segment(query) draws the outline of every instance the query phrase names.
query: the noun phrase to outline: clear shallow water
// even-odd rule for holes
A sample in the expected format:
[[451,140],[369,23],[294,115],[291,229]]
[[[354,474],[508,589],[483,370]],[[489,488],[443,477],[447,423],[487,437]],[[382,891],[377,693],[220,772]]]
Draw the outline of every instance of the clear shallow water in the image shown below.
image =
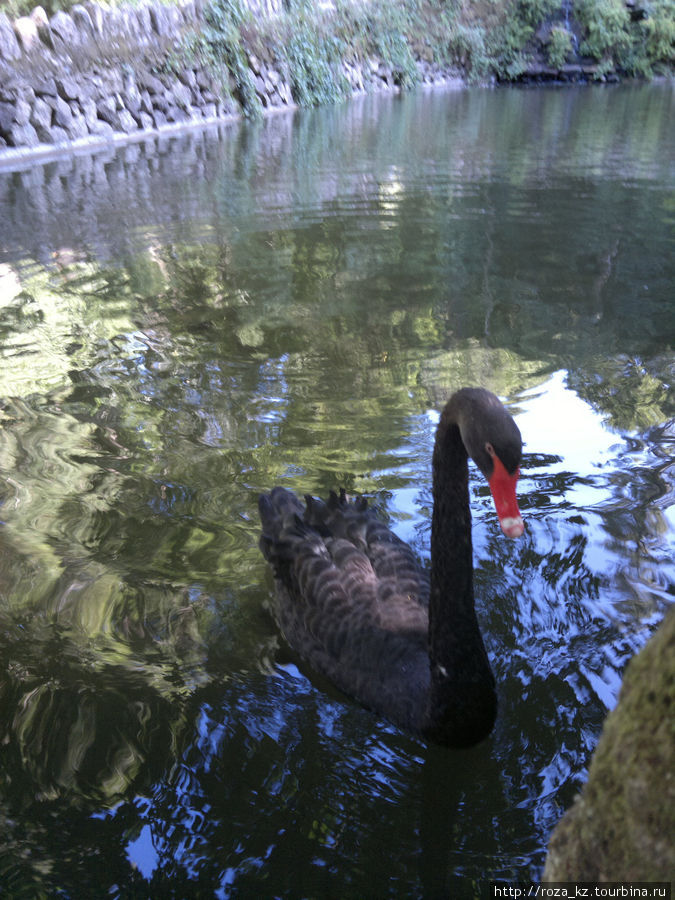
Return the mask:
[[[592,90],[431,93],[371,100],[121,151],[0,174],[0,808],[0,881],[11,896],[434,897],[483,897],[490,878],[521,879],[539,875],[549,832],[582,783],[605,715],[615,703],[625,663],[645,642],[673,597],[675,533],[673,490],[673,90],[655,85]],[[368,494],[423,557],[429,552],[430,456],[437,411],[453,387],[483,383],[509,402],[526,441],[519,492],[528,530],[518,543],[502,539],[485,485],[472,481],[478,613],[500,688],[500,716],[492,738],[469,752],[427,747],[339,696],[286,649],[267,610],[272,583],[257,548],[257,492],[277,483],[321,493],[339,485]]]

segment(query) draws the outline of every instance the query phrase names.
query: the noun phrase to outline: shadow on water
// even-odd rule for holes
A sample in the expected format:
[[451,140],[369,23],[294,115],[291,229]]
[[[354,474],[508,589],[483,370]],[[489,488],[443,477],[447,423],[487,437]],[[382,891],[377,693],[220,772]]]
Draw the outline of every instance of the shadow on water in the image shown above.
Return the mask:
[[[643,644],[673,598],[673,341],[675,330],[668,224],[670,85],[611,90],[473,91],[375,99],[185,138],[0,174],[0,426],[0,883],[9,896],[485,897],[490,879],[523,880],[541,871],[549,832],[578,789],[626,663]],[[285,649],[268,610],[272,581],[257,548],[257,493],[277,483],[321,494],[339,485],[365,494],[424,559],[428,558],[431,499],[428,462],[439,408],[453,387],[480,382],[506,398],[526,440],[519,490],[528,530],[517,544],[501,539],[486,486],[471,472],[477,610],[498,683],[500,714],[491,739],[468,752],[427,747],[341,697]]]

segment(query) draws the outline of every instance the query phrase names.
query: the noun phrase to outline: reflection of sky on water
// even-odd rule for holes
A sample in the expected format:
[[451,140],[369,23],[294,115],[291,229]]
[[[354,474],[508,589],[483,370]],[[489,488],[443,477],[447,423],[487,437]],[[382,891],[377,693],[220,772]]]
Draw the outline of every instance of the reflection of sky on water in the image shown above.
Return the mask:
[[[558,370],[537,387],[528,389],[514,399],[512,409],[524,439],[524,454],[518,494],[526,525],[525,537],[515,542],[502,541],[489,492],[474,464],[470,464],[474,559],[479,572],[487,565],[485,579],[496,552],[517,584],[530,573],[517,591],[526,605],[534,603],[541,618],[536,629],[540,636],[550,631],[554,643],[570,641],[572,633],[583,633],[584,627],[574,615],[611,629],[603,652],[610,653],[615,629],[634,635],[611,665],[580,666],[587,683],[607,708],[613,707],[618,691],[623,657],[634,653],[645,639],[635,636],[646,623],[658,621],[675,571],[658,547],[675,543],[670,523],[663,468],[658,465],[658,448],[649,437],[618,433],[607,427],[605,417],[566,385],[567,372]],[[395,488],[385,504],[397,534],[428,560],[432,498],[430,457],[439,414],[434,408],[412,422],[410,440],[391,457],[407,456],[414,462],[379,474],[392,477],[406,475],[407,485]],[[548,567],[557,574],[555,588],[535,575]],[[658,537],[657,553],[650,549],[651,528]],[[577,613],[570,612],[568,590],[574,594]],[[640,520],[645,507],[649,509],[646,523]]]
[[[616,455],[621,439],[604,425],[602,417],[565,385],[566,372],[557,371],[543,384],[524,392],[518,399],[514,415],[523,436],[524,448],[524,462],[519,493],[526,493],[528,479],[539,474],[571,473],[572,485],[567,480],[564,494],[549,496],[549,504],[556,505],[564,500],[566,505],[581,509],[594,507],[611,496],[604,477],[598,478],[599,472],[609,465]],[[417,473],[423,482],[396,490],[390,510],[404,519],[395,529],[406,541],[414,538],[414,521],[419,515],[420,488],[431,481],[430,459],[436,427],[440,417],[439,411],[430,408],[419,422],[427,443],[425,459],[419,459]],[[537,466],[528,465],[528,458],[536,454],[544,455],[546,460]],[[476,487],[477,481],[473,464],[471,476]],[[474,509],[474,515],[479,516],[478,510]]]
[[145,824],[142,828],[137,838],[129,842],[126,849],[127,856],[132,865],[136,867],[146,879],[151,878],[153,873],[157,866],[159,861],[158,854],[153,842],[152,828],[149,824]]
[[[587,403],[565,385],[566,372],[558,371],[552,375],[544,385],[524,392],[518,400],[519,411],[515,417],[524,439],[524,454],[538,453],[553,454],[560,459],[556,463],[547,458],[546,469],[550,474],[564,471],[573,473],[577,476],[596,475],[599,468],[604,467],[616,452],[619,439],[604,424],[601,416]],[[579,482],[566,495],[567,501],[578,507],[593,506],[599,501],[597,491],[600,484]]]
[[[615,463],[620,439],[604,425],[602,416],[565,384],[566,372],[558,371],[542,386],[524,392],[519,399],[516,420],[523,434],[525,459],[521,488],[523,492],[536,490],[538,477],[549,478],[557,473],[568,473],[562,492],[548,494],[548,507],[564,504],[570,514],[583,511],[586,526],[584,560],[591,571],[606,573],[620,565],[618,558],[613,566],[609,563],[606,532],[599,517],[590,511],[611,500],[613,492],[611,475],[616,469]],[[527,467],[527,454],[545,454],[546,458],[542,465],[531,468]]]

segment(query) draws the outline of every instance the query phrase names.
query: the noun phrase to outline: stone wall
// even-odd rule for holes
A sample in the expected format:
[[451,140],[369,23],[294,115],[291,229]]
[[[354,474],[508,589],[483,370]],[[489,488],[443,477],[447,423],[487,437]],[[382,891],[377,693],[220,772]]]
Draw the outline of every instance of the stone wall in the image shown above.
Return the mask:
[[[202,10],[198,0],[175,6],[148,4],[137,7],[105,8],[89,3],[74,6],[69,14],[61,11],[48,19],[40,7],[12,23],[0,12],[0,154],[8,148],[36,149],[43,145],[66,146],[74,142],[106,140],[184,123],[222,118],[240,111],[228,85],[217,83],[210,72],[199,64],[166,65],[179,40],[198,25]],[[290,103],[290,93],[283,97],[277,92],[269,98],[269,105]]]
[[[237,81],[227,72],[217,80],[208,68],[188,58],[180,43],[203,24],[203,0],[184,0],[178,5],[169,6],[150,0],[141,6],[108,8],[89,1],[73,6],[69,13],[61,11],[48,18],[41,6],[13,22],[0,11],[0,165],[17,156],[66,148],[81,144],[126,140],[149,133],[196,124],[222,120],[242,114]],[[250,54],[248,58],[250,80],[263,109],[270,110],[293,106],[294,100],[290,75]],[[392,71],[377,58],[361,62],[344,62],[343,73],[355,94],[398,88]],[[272,16],[282,11],[282,0],[247,0],[248,6],[260,16]],[[444,81],[444,73],[420,62],[423,82]]]

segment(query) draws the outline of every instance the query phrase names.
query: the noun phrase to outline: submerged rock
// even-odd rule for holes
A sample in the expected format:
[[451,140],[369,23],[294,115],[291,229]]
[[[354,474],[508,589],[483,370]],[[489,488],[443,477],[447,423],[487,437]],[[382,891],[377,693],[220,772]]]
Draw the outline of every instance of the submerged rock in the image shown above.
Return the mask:
[[551,835],[543,877],[545,881],[670,881],[675,871],[675,675],[675,609],[672,609],[648,643],[627,667],[617,706],[608,716],[590,766],[587,784]]

